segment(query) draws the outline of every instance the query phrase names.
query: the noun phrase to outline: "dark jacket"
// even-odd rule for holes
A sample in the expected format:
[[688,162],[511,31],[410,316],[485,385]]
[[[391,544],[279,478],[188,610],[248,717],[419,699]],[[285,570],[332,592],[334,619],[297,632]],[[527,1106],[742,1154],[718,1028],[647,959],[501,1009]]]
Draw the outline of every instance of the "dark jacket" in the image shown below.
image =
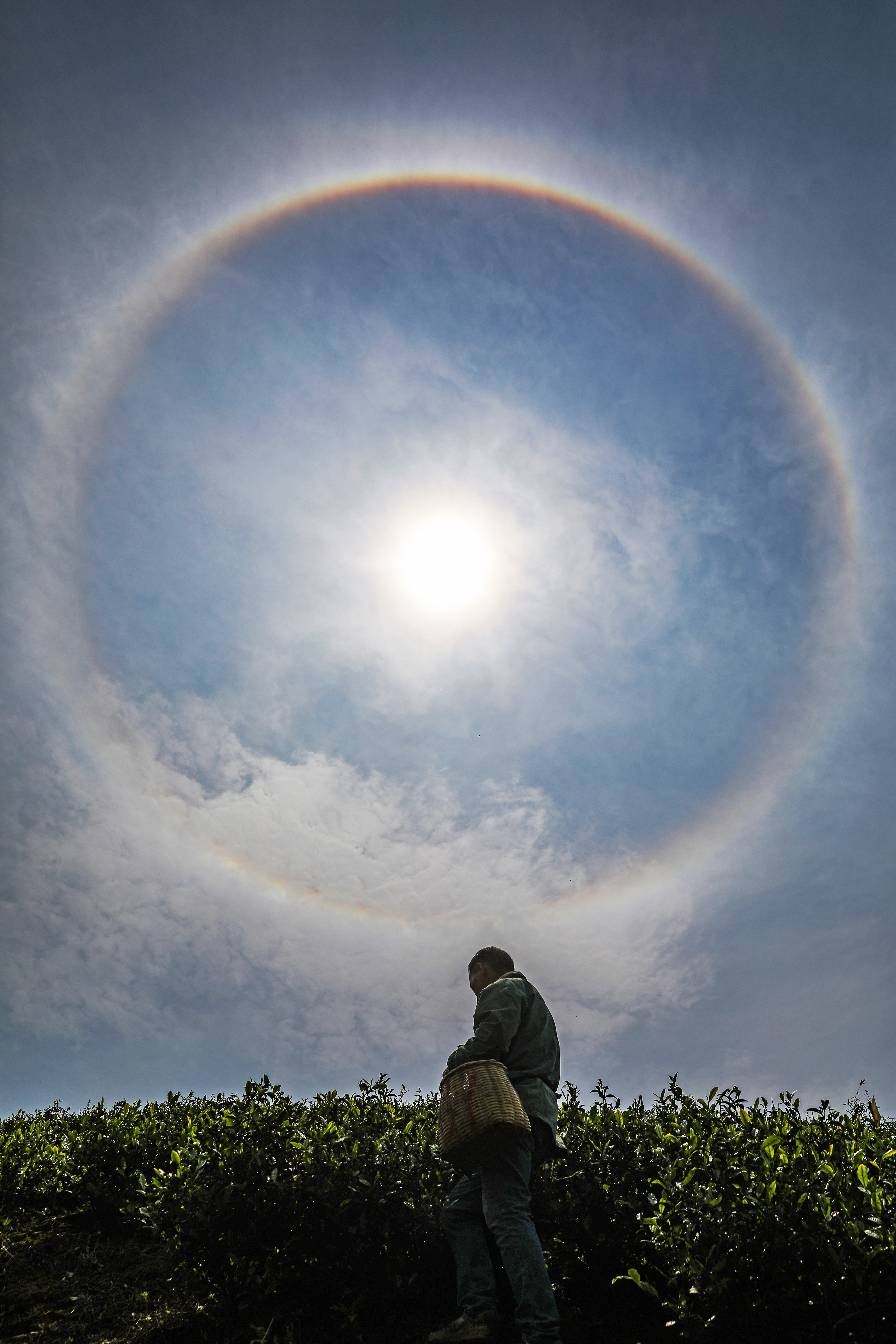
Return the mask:
[[446,1068],[450,1069],[474,1059],[493,1058],[505,1063],[510,1078],[528,1115],[545,1122],[550,1128],[558,1155],[567,1152],[556,1132],[558,1110],[557,1093],[560,1077],[560,1047],[554,1020],[541,995],[520,971],[511,971],[504,974],[483,989],[478,996],[474,1016],[474,1035],[449,1055]]

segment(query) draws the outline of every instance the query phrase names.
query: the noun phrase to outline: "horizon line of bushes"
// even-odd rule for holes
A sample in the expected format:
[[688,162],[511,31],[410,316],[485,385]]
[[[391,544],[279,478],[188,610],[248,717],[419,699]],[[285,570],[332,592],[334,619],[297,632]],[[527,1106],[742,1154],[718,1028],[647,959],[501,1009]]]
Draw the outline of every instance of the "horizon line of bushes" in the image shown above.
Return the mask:
[[[180,1090],[169,1090],[164,1100],[156,1098],[132,1101],[122,1098],[107,1104],[105,1095],[96,1100],[89,1099],[81,1109],[63,1105],[61,1098],[55,1098],[47,1107],[37,1107],[30,1111],[21,1108],[0,1117],[0,1130],[19,1118],[27,1119],[52,1113],[74,1115],[126,1105],[136,1107],[167,1105],[180,1100],[183,1095]],[[865,1079],[861,1078],[855,1093],[842,1104],[853,1113],[864,1106],[873,1125],[896,1122],[896,1116],[888,1116],[880,1112],[875,1095],[869,1092]],[[311,1097],[291,1097],[294,1103],[308,1106],[331,1095],[358,1096],[372,1081],[361,1078],[358,1092],[340,1094],[337,1089],[316,1093]],[[605,1104],[611,1097],[617,1110],[622,1106],[621,1099],[607,1085],[601,1077],[589,1091],[599,1097],[599,1104]],[[206,1093],[195,1093],[190,1088],[185,1099],[205,1101],[233,1099],[241,1094],[219,1091],[213,1097]],[[805,1115],[837,1110],[829,1098],[819,1098],[819,1106],[804,1107]],[[798,1094],[785,1090],[778,1093],[778,1100],[800,1108],[802,1103]],[[419,1087],[414,1090],[414,1097],[438,1103],[439,1094],[438,1087],[426,1093]],[[736,1084],[721,1088],[717,1086],[710,1089],[709,1098],[721,1093],[735,1092],[740,1098],[746,1096]],[[557,1091],[558,1099],[567,1090],[578,1099],[580,1090],[574,1083],[564,1080]],[[769,1106],[769,1099],[760,1093],[754,1100],[752,1106]],[[391,1083],[390,1075],[382,1072],[374,1086]],[[629,1106],[643,1106],[644,1096],[642,1092],[633,1098]],[[271,1084],[269,1075],[263,1074],[257,1082],[280,1088],[280,1084]],[[402,1082],[399,1093],[391,1093],[402,1100],[409,1089]],[[678,1086],[678,1073],[666,1075],[671,1086]],[[657,1101],[665,1092],[665,1088],[652,1096]],[[250,1078],[246,1086],[256,1081]]]

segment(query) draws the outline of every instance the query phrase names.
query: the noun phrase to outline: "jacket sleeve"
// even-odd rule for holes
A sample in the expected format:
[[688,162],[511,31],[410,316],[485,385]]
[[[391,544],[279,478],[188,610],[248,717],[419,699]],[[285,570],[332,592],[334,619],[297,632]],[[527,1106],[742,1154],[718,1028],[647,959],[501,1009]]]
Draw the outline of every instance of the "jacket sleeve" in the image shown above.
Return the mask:
[[524,1003],[524,999],[516,989],[509,984],[487,986],[479,995],[474,1015],[474,1034],[463,1044],[457,1047],[449,1056],[446,1066],[448,1070],[474,1059],[491,1058],[504,1061],[520,1025]]

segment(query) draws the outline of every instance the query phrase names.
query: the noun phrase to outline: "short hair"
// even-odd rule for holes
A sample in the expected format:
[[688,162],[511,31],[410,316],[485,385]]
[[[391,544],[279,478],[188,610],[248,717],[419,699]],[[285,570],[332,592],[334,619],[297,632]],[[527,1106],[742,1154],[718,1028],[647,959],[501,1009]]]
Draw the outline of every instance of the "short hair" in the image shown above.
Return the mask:
[[514,971],[514,963],[512,957],[505,951],[499,948],[491,946],[479,950],[470,961],[468,967],[468,976],[472,971],[474,966],[478,963],[485,964],[493,970],[502,973]]

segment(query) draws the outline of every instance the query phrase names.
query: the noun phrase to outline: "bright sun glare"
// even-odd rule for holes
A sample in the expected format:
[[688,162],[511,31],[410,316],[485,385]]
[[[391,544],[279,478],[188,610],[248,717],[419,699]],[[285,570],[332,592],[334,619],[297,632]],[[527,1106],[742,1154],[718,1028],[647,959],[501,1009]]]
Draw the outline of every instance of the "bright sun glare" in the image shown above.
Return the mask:
[[394,560],[394,571],[403,594],[420,608],[434,615],[446,615],[464,612],[478,605],[489,593],[493,585],[495,566],[494,550],[484,529],[479,523],[461,515],[441,514],[424,517],[400,533]]

